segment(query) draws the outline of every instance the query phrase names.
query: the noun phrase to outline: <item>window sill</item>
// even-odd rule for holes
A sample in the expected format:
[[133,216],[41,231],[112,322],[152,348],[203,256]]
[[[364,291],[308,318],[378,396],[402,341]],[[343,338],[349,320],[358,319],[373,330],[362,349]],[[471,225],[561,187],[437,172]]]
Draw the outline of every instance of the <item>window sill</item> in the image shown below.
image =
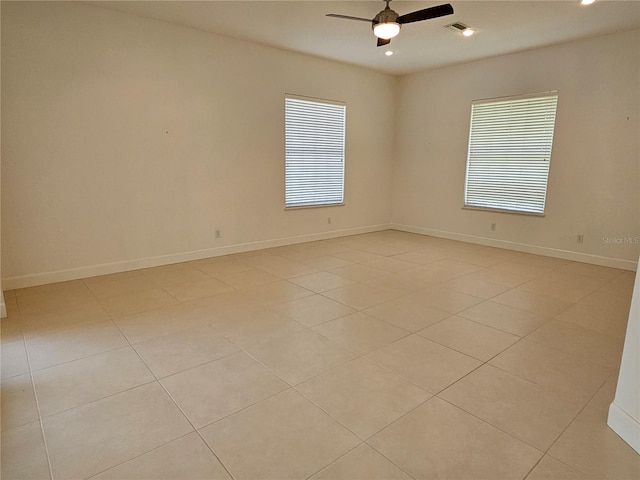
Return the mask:
[[325,208],[336,207],[345,206],[345,202],[337,204],[333,204],[315,205],[303,206],[285,207],[284,209],[285,211],[296,210],[310,209],[321,208]]
[[504,209],[493,208],[485,207],[480,207],[463,205],[461,208],[465,210],[472,210],[489,212],[498,213],[502,213],[520,215],[539,217],[545,217],[545,213],[539,213],[520,211]]

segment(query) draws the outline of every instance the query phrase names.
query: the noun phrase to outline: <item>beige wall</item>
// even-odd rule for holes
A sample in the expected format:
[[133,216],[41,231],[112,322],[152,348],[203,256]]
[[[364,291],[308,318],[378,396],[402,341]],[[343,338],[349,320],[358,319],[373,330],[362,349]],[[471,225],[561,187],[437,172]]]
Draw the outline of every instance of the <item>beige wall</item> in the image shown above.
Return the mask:
[[[5,289],[229,252],[239,245],[243,249],[299,240],[387,226],[390,220],[391,185],[396,78],[358,68],[77,3],[3,3],[2,28],[2,254]],[[284,211],[284,98],[285,92],[347,102],[346,206]],[[213,238],[216,227],[222,230],[222,239]]]
[[[1,243],[1,234],[0,237],[0,318],[3,318],[7,316],[7,311],[2,285],[2,264],[1,260],[2,256]],[[0,1],[0,39],[1,37],[1,32],[2,4]],[[1,198],[0,200],[0,231],[1,229]],[[0,149],[0,168],[1,166],[1,147]],[[1,130],[1,112],[0,114],[0,132]],[[1,74],[0,76],[0,92],[1,90]],[[0,40],[0,51],[1,49],[1,38]],[[0,73],[1,71],[1,65],[0,67]],[[1,178],[0,183],[1,185]]]
[[[634,269],[640,250],[640,144],[639,137],[640,33],[635,31],[574,42],[405,76],[400,80],[397,131],[397,148],[393,197],[393,222],[409,230],[429,233],[626,268]],[[545,218],[462,210],[471,100],[554,90],[560,91]],[[604,243],[603,238],[631,238],[631,243]],[[584,234],[584,244],[576,244],[576,234]],[[490,223],[498,224],[495,232],[490,231]]]

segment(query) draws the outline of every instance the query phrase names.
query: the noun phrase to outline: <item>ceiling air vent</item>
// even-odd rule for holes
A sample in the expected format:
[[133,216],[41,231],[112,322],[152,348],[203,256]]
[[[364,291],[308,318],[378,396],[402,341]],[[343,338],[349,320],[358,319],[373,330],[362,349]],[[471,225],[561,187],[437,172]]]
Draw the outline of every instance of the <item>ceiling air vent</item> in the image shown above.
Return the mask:
[[447,28],[466,37],[469,37],[475,34],[475,30],[468,26],[460,22],[455,22],[453,23],[445,26],[445,28]]
[[458,33],[462,32],[470,28],[466,25],[462,23],[458,22],[454,22],[454,23],[446,25],[445,24],[445,28],[448,28]]

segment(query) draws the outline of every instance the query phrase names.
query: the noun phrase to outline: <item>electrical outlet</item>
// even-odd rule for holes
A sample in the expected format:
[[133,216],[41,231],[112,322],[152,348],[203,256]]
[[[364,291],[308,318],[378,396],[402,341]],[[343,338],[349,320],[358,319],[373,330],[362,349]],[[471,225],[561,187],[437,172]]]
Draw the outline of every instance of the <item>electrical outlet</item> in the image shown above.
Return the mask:
[[215,237],[216,239],[221,238],[222,234],[221,236],[221,231],[220,229],[216,229],[215,232]]
[[492,231],[495,231],[496,229],[496,223],[492,223],[490,228],[491,228]]
[[578,234],[576,239],[577,243],[583,243],[584,239],[584,235],[582,234]]
[[331,217],[328,217],[327,220],[327,224],[331,224]]

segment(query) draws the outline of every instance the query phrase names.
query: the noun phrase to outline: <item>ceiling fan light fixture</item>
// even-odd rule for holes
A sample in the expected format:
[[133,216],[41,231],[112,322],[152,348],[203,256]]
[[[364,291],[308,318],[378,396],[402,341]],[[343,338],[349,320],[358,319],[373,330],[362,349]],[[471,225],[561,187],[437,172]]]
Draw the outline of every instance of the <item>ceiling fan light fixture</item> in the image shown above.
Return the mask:
[[382,39],[389,39],[393,38],[399,34],[401,27],[399,23],[395,22],[387,22],[383,23],[378,23],[373,26],[373,31],[375,36]]
[[410,23],[414,23],[449,15],[454,13],[453,7],[449,4],[444,4],[431,7],[405,14],[401,16],[389,7],[390,0],[383,0],[386,4],[385,8],[376,15],[372,20],[362,17],[357,17],[348,15],[334,14],[327,14],[327,16],[370,23],[374,34],[377,38],[376,46],[381,47],[389,44],[392,38],[396,37],[399,33],[402,25]]
[[594,0],[581,0],[580,4],[581,3],[583,5],[590,5],[594,3],[596,1]]

